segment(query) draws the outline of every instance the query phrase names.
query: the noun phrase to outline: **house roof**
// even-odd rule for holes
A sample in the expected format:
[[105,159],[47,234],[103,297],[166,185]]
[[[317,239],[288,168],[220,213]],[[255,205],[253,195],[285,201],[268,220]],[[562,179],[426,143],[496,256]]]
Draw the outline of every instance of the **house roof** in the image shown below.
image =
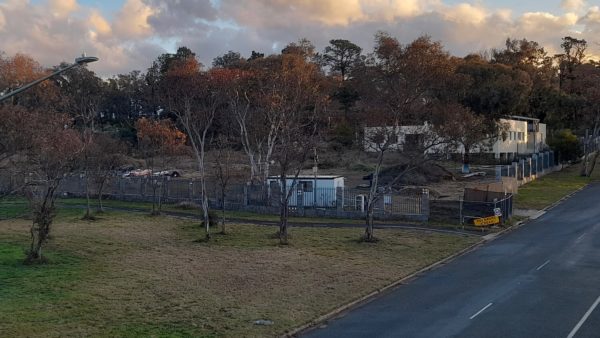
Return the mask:
[[538,122],[541,121],[537,118],[534,118],[522,116],[516,116],[512,115],[514,116],[506,116],[510,119],[524,121],[529,121]]
[[[317,174],[316,179],[327,180],[325,179],[330,179],[343,178],[343,176],[339,175],[318,175]],[[312,175],[300,175],[296,178],[298,179],[307,180],[314,180],[316,176]],[[271,180],[275,179],[279,179],[281,177],[277,176],[270,176],[267,178]],[[288,176],[287,179],[292,179],[295,177],[293,176]]]

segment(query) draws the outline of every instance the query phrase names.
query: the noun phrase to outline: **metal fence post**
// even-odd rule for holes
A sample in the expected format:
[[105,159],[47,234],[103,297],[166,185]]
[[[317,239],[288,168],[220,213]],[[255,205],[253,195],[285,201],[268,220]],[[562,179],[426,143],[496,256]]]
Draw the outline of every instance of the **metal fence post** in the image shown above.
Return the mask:
[[249,189],[248,184],[245,184],[243,187],[243,203],[241,203],[245,206],[248,206],[249,202]]
[[344,188],[340,187],[337,187],[336,190],[336,209],[339,211],[343,211],[344,207]]
[[462,213],[463,207],[463,196],[459,197],[459,210],[460,224],[464,230],[464,222]]
[[429,191],[428,189],[424,189],[422,190],[421,199],[421,214],[423,215],[424,221],[428,221],[429,219],[430,214],[429,195]]

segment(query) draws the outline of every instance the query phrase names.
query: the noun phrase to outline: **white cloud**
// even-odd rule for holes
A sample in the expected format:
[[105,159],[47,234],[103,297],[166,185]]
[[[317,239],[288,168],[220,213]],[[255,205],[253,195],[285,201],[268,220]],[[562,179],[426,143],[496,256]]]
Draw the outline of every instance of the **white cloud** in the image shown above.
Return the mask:
[[76,0],[49,0],[48,4],[50,13],[60,18],[64,18],[77,10],[79,6]]
[[357,43],[366,53],[372,50],[374,33],[380,30],[387,31],[405,43],[425,33],[442,42],[452,54],[460,56],[494,47],[501,47],[506,37],[531,39],[538,42],[552,53],[560,49],[561,38],[568,35],[588,40],[590,53],[600,54],[597,44],[600,33],[600,8],[596,6],[580,11],[572,9],[559,14],[544,12],[515,13],[509,9],[490,9],[481,1],[449,4],[443,0],[231,0],[125,0],[120,9],[112,16],[103,16],[98,10],[74,1],[49,0],[39,3],[17,0],[0,0],[0,34],[1,48],[10,55],[19,52],[27,53],[45,65],[54,65],[64,60],[69,61],[83,51],[102,60],[89,66],[103,75],[128,72],[134,69],[146,69],[159,54],[164,51],[160,41],[168,41],[170,45],[186,45],[198,54],[204,64],[210,64],[213,58],[230,50],[238,51],[247,56],[254,50],[267,53],[278,52],[288,43],[306,36],[322,51],[330,39],[345,38]]
[[585,8],[587,4],[587,0],[562,0],[561,2],[561,6],[564,10],[569,11],[579,11]]
[[461,3],[454,6],[450,6],[441,12],[446,20],[463,24],[477,25],[485,23],[487,17],[491,14],[485,8],[478,5],[474,5],[466,3]]
[[91,14],[88,20],[93,29],[93,32],[97,34],[105,36],[110,34],[112,31],[111,25],[110,24],[98,11],[94,10]]
[[3,30],[6,24],[6,21],[3,13],[1,7],[0,10],[0,33]]
[[126,0],[125,4],[117,14],[114,23],[114,29],[119,36],[125,38],[137,38],[149,36],[152,32],[151,26],[148,22],[148,18],[154,13],[154,9],[140,0]]

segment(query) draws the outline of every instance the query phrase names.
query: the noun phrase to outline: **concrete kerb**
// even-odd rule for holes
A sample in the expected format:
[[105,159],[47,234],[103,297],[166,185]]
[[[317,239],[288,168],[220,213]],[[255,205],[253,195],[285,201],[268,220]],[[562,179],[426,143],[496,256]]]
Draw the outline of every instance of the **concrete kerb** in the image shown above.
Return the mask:
[[[492,241],[505,234],[521,227],[531,219],[527,218],[496,233],[483,236],[481,240],[449,256],[431,264],[396,281],[389,284],[355,300],[339,307],[322,316],[312,320],[305,324],[283,334],[281,338],[296,337],[300,334],[314,329],[341,314],[354,308],[365,304],[383,295],[404,284],[408,281],[415,278],[422,273],[432,270],[453,260],[476,249],[480,246],[488,242]],[[545,212],[553,208],[584,189],[590,185],[590,182],[584,186],[570,193],[559,200],[541,210]]]

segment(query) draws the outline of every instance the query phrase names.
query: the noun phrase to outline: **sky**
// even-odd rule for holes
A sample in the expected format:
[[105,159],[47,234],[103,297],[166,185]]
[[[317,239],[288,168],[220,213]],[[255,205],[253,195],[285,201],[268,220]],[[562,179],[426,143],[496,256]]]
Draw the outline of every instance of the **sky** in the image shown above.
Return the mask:
[[347,39],[361,46],[367,54],[372,50],[375,32],[384,31],[398,38],[401,43],[408,43],[421,35],[430,35],[433,39],[442,43],[451,54],[458,56],[502,47],[506,38],[525,38],[539,42],[551,54],[559,52],[562,37],[569,36],[587,39],[590,53],[594,58],[600,58],[600,0],[370,0],[0,0],[0,50],[9,55],[20,53],[28,54],[45,66],[56,65],[63,61],[70,61],[83,53],[99,57],[100,61],[90,65],[91,69],[105,77],[137,70],[145,71],[159,54],[175,51],[178,46],[186,46],[193,50],[205,65],[210,65],[213,58],[230,50],[237,51],[247,58],[253,50],[268,54],[280,52],[284,46],[301,38],[309,38],[321,52],[330,39]]

